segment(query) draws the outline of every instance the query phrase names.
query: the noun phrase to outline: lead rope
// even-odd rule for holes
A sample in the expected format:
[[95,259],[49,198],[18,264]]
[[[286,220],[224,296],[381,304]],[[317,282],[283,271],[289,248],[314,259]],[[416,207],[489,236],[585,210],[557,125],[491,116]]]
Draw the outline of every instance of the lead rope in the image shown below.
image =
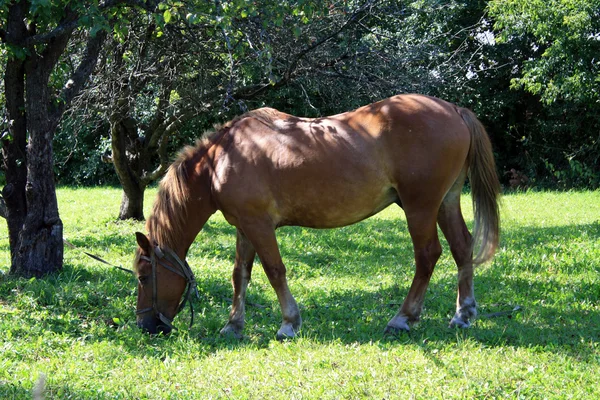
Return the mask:
[[105,260],[101,257],[92,253],[85,251],[69,242],[67,239],[63,238],[63,243],[65,244],[71,249],[79,251],[91,258],[104,264],[131,274],[135,275],[134,271],[131,270],[118,265],[113,264]]

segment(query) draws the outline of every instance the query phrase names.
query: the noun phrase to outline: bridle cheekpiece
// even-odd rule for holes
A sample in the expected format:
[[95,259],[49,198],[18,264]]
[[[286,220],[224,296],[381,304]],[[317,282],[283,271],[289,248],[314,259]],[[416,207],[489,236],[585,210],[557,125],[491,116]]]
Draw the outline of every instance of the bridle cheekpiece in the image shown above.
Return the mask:
[[157,308],[157,266],[159,265],[182,277],[186,280],[186,288],[183,296],[175,315],[177,315],[184,307],[187,301],[189,303],[191,315],[190,328],[193,324],[194,318],[194,311],[191,296],[193,291],[198,299],[199,297],[195,277],[193,272],[187,261],[183,261],[170,249],[165,247],[162,249],[158,246],[153,246],[150,251],[150,258],[141,254],[140,259],[150,262],[152,269],[152,280],[153,284],[152,295],[152,307],[136,310],[136,315],[142,314],[153,311],[160,321],[172,330],[177,330],[172,324],[172,320],[163,315]]

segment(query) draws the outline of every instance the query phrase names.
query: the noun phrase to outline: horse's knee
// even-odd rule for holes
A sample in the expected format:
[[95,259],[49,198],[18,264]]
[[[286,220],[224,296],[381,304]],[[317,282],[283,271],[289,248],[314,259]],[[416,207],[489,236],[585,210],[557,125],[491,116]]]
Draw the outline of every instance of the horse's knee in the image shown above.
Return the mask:
[[264,269],[267,276],[272,285],[275,285],[282,281],[286,281],[286,268],[281,262],[280,264],[270,265],[264,265]]

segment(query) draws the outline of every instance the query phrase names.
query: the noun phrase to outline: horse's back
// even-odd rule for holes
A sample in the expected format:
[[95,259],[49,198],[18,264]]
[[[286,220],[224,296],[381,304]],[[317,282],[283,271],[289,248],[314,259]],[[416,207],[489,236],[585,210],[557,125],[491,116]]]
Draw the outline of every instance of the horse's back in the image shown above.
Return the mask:
[[346,225],[370,216],[398,199],[411,193],[423,192],[423,184],[428,188],[427,194],[438,197],[450,187],[464,164],[469,146],[469,135],[454,106],[439,99],[415,95],[400,95],[345,113],[323,118],[300,118],[271,109],[259,109],[237,122],[231,129],[232,144],[218,161],[214,179],[224,214],[230,213],[233,221],[243,208],[245,214],[268,213],[277,225],[289,224],[317,227],[332,227]]

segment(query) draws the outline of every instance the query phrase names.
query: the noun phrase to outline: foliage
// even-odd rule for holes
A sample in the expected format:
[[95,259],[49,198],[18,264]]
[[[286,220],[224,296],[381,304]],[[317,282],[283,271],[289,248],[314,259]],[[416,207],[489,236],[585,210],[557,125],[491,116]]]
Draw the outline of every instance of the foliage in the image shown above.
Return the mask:
[[541,95],[542,100],[548,103],[553,103],[559,99],[576,102],[593,103],[600,99],[599,85],[600,81],[600,60],[596,59],[600,48],[600,2],[596,0],[563,0],[541,1],[504,0],[490,2],[490,15],[495,18],[495,26],[500,31],[499,41],[509,42],[515,38],[527,36],[536,57],[523,63],[520,77],[513,80],[513,86],[524,87],[527,91]]
[[541,180],[562,187],[576,186],[595,187],[600,186],[600,138],[597,134],[600,130],[600,62],[597,56],[600,51],[600,2],[596,0],[563,0],[541,1],[502,0],[489,2],[489,12],[497,32],[496,39],[499,45],[513,53],[507,59],[518,61],[511,63],[510,87],[514,90],[527,92],[535,95],[526,107],[529,115],[521,126],[513,126],[514,138],[521,143],[526,155],[519,160],[523,168],[528,162],[531,174]]
[[[600,125],[599,74],[599,0],[553,0],[550,7],[544,1],[451,1],[425,0],[404,2],[388,0],[384,1],[279,1],[162,2],[156,15],[142,20],[129,13],[114,31],[114,42],[128,48],[122,55],[127,67],[121,75],[113,72],[114,57],[105,53],[103,68],[94,78],[91,100],[82,108],[93,110],[106,105],[115,92],[104,88],[124,76],[141,76],[145,81],[144,89],[131,94],[132,116],[138,123],[140,138],[155,113],[164,83],[174,86],[165,114],[181,123],[170,135],[169,155],[183,144],[192,142],[204,131],[250,109],[268,105],[293,114],[315,117],[343,112],[398,93],[418,92],[437,96],[475,110],[493,136],[500,174],[508,186],[511,169],[528,178],[530,187],[600,187]],[[150,23],[155,26],[151,52],[144,65],[140,50],[145,30]],[[83,151],[79,163],[92,162],[87,171],[103,165],[97,161],[98,153]],[[134,72],[134,67],[164,65],[165,56],[175,61],[176,68],[162,68],[162,72],[145,67]],[[103,168],[97,172],[103,182],[113,179]],[[96,135],[92,129],[80,135]],[[65,165],[61,176],[70,175]],[[97,138],[83,142],[98,142]]]
[[54,141],[56,163],[55,164],[55,175],[58,182],[74,186],[113,185],[119,184],[112,165],[106,161],[109,154],[111,146],[106,122],[101,119],[95,120],[79,115],[79,110],[75,109],[65,120],[56,134]]
[[[147,143],[149,135],[146,128],[150,126],[165,87],[169,86],[173,95],[166,98],[164,118],[179,122],[177,134],[170,133],[170,141],[191,142],[216,122],[223,122],[250,109],[268,105],[299,115],[316,116],[338,113],[402,92],[430,92],[447,80],[449,72],[443,70],[452,54],[445,46],[448,41],[459,42],[465,33],[445,11],[464,9],[459,2],[449,2],[441,7],[437,1],[401,2],[303,2],[273,2],[165,3],[159,7],[163,12],[153,21],[130,17],[124,34],[114,33],[115,43],[107,48],[100,71],[84,97],[85,109],[106,113],[106,104],[119,97],[114,81],[131,88],[128,97],[129,117],[137,127],[134,136]],[[152,24],[154,31],[151,42],[145,39],[144,30]],[[132,79],[143,82],[143,90],[133,88]],[[125,66],[121,72],[113,67],[120,62]]]
[[[475,287],[480,315],[471,329],[458,331],[447,328],[455,303],[456,269],[446,245],[427,293],[422,321],[408,334],[393,339],[382,335],[387,320],[395,314],[413,276],[412,249],[402,211],[394,206],[359,224],[336,230],[284,228],[277,232],[289,272],[291,290],[296,296],[305,320],[299,339],[281,344],[273,340],[280,321],[277,299],[260,266],[256,264],[248,296],[246,335],[240,342],[219,337],[218,332],[227,319],[231,293],[230,277],[235,245],[235,231],[219,216],[215,216],[200,234],[188,257],[199,281],[200,297],[194,304],[198,312],[195,325],[188,331],[189,312],[185,311],[174,321],[181,329],[168,337],[143,335],[134,325],[135,281],[125,273],[108,268],[76,250],[67,250],[65,270],[45,280],[0,277],[0,398],[27,398],[42,372],[46,377],[46,398],[293,398],[513,398],[599,398],[597,378],[600,373],[600,294],[598,282],[600,259],[600,192],[531,192],[506,195],[502,211],[503,231],[500,250],[491,264],[476,270]],[[67,240],[77,246],[128,268],[135,244],[134,232],[143,228],[140,222],[114,222],[120,194],[117,189],[62,189],[58,191]],[[0,259],[9,262],[6,238],[0,244]],[[467,220],[471,220],[469,195],[462,198]],[[146,192],[148,209],[156,190]]]

